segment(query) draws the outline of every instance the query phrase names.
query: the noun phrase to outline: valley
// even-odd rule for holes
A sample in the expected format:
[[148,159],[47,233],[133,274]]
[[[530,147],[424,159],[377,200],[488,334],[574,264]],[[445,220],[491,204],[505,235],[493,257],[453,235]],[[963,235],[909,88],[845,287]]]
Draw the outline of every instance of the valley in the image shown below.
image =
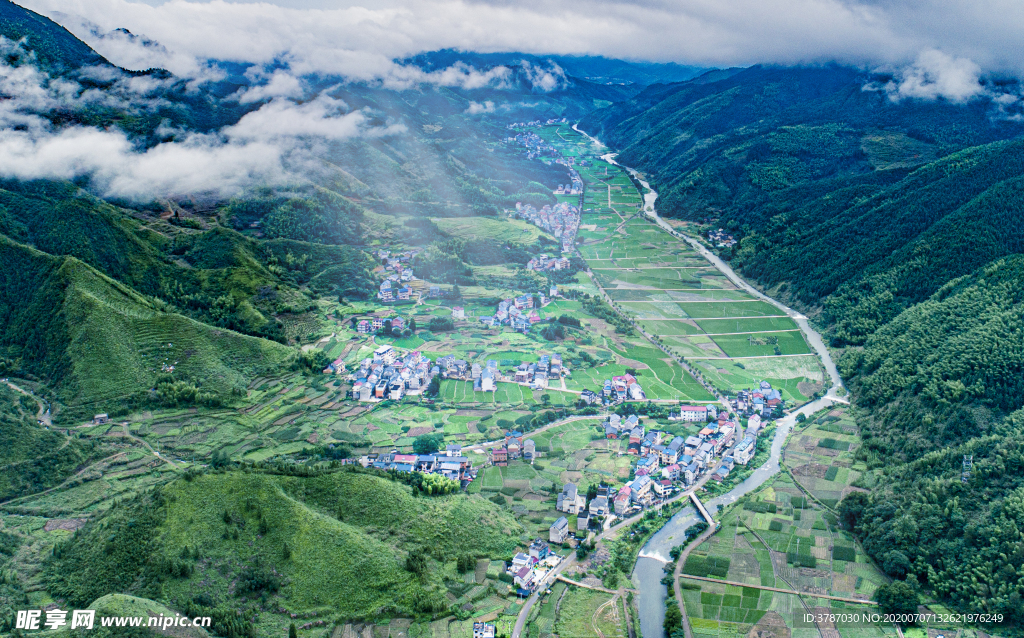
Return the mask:
[[[202,617],[209,625],[173,635],[227,638],[1014,638],[1024,618],[1024,247],[1021,238],[1024,131],[1014,82],[986,77],[968,99],[907,96],[894,75],[833,64],[711,69],[585,56],[441,50],[380,57],[380,76],[296,70],[289,53],[265,62],[199,59],[200,77],[117,66],[62,26],[70,17],[0,2],[0,124],[11,160],[0,171],[0,633],[21,636],[33,609],[46,619],[67,608],[117,615]],[[804,613],[863,611],[991,614],[994,623],[911,622],[834,625],[804,620]],[[106,34],[90,25],[85,40],[164,54],[163,45],[123,29]],[[144,627],[125,636],[165,635]]]

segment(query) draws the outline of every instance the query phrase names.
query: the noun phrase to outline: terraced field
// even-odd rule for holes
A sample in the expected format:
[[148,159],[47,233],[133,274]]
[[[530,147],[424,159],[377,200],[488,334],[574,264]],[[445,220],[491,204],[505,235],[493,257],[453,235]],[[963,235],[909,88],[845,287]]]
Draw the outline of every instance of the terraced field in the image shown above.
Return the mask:
[[[586,188],[577,249],[590,267],[595,279],[618,308],[677,355],[684,357],[721,391],[729,393],[752,387],[764,379],[780,390],[787,401],[801,403],[823,387],[824,373],[796,324],[775,307],[738,289],[720,272],[683,241],[674,238],[640,212],[641,196],[625,172],[598,159],[602,150],[564,124],[539,128],[538,133],[566,154],[589,159],[587,166],[576,165]],[[671,398],[692,393],[693,385],[670,371],[680,367],[651,347],[652,354],[639,360],[648,365],[657,382],[641,381],[649,398]],[[640,344],[624,344],[627,350]]]

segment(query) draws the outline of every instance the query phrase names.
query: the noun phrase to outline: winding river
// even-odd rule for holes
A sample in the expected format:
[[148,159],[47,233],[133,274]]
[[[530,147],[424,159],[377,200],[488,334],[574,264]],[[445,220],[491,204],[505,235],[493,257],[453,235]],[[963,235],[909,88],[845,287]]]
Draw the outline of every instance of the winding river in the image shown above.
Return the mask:
[[[765,295],[746,282],[725,263],[697,240],[675,230],[658,215],[654,204],[658,196],[639,172],[616,162],[616,153],[606,153],[601,159],[626,170],[643,186],[644,212],[672,235],[687,242],[739,287],[757,298],[772,304],[794,320],[802,331],[808,343],[818,355],[831,381],[830,387],[823,397],[806,404],[778,421],[768,460],[746,479],[728,492],[704,503],[711,514],[759,487],[779,471],[779,462],[784,444],[799,414],[810,415],[834,403],[849,403],[838,395],[842,381],[821,336],[809,323],[806,316]],[[686,507],[678,513],[655,534],[641,550],[631,578],[638,592],[637,601],[642,635],[646,638],[664,638],[663,625],[667,587],[661,583],[671,548],[683,543],[685,530],[702,519],[693,507]],[[572,128],[603,147],[599,140],[583,132],[575,124]]]

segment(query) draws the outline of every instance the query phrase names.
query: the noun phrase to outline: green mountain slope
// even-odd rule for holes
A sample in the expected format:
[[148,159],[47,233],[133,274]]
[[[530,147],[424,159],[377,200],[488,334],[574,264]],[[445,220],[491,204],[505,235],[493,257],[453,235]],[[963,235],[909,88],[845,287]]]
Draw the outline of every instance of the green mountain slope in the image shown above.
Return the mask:
[[28,10],[8,0],[0,0],[0,35],[16,42],[24,38],[28,47],[35,51],[38,60],[46,67],[54,71],[65,71],[83,66],[109,63],[84,43],[58,24],[34,12]]
[[[235,610],[246,610],[245,618],[259,617],[258,607],[284,608],[292,612],[325,611],[353,620],[378,615],[429,615],[447,611],[445,580],[456,579],[455,560],[460,555],[509,559],[522,530],[513,516],[477,495],[414,499],[409,487],[378,476],[344,470],[313,476],[288,476],[236,471],[180,480],[161,490],[155,497],[143,497],[116,509],[89,525],[56,552],[47,569],[50,591],[72,604],[81,604],[112,591],[161,598],[191,615],[213,615],[215,620],[235,617]],[[417,573],[406,570],[408,554],[423,554],[431,570]],[[277,635],[257,621],[260,635]],[[282,622],[281,616],[267,614],[266,623]],[[228,633],[214,626],[215,634]]]
[[75,258],[51,256],[0,236],[0,259],[8,266],[0,271],[0,344],[10,357],[35,374],[53,381],[61,400],[70,405],[90,404],[101,407],[115,400],[140,396],[155,385],[165,367],[174,365],[176,376],[199,379],[208,390],[222,394],[243,386],[261,370],[282,366],[294,356],[294,351],[279,344],[212,327],[183,316],[158,309],[153,302]]
[[10,389],[6,384],[0,384],[0,501],[54,487],[72,475],[79,466],[100,453],[100,445],[74,438],[69,438],[55,431],[47,429],[36,422],[37,405],[34,399]]

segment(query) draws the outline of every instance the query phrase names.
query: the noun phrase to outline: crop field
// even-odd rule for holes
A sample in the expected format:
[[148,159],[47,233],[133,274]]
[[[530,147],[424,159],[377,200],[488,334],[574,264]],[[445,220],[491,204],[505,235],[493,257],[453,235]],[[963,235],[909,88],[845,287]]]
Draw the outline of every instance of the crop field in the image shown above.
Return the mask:
[[[695,635],[735,636],[748,634],[759,624],[787,625],[795,635],[801,630],[793,626],[792,612],[819,605],[829,607],[827,601],[814,596],[820,594],[870,599],[877,587],[887,580],[874,568],[849,534],[835,526],[835,515],[811,502],[788,476],[780,475],[760,490],[743,498],[723,515],[721,530],[692,551],[684,567],[684,573],[743,583],[747,586],[740,586],[683,579],[683,598]],[[880,627],[865,627],[850,636],[882,636],[885,631]],[[761,590],[756,586],[769,586],[801,592],[801,596]]]
[[444,232],[454,237],[466,240],[491,239],[503,242],[511,241],[526,245],[535,243],[539,237],[546,234],[538,227],[521,220],[500,220],[490,217],[451,217],[449,218],[435,218],[431,220]]
[[563,638],[593,638],[598,635],[608,638],[621,638],[626,635],[626,628],[622,618],[623,612],[621,602],[618,598],[606,593],[575,587],[570,587],[561,601],[554,623],[554,633]]
[[867,469],[865,463],[855,460],[854,454],[860,444],[856,423],[845,408],[836,408],[805,422],[804,427],[793,434],[787,446],[785,460],[795,479],[816,499],[827,507],[834,508],[841,498],[857,487],[852,487],[862,479],[869,480],[873,477],[866,473]]
[[[741,290],[685,242],[667,233],[637,209],[643,199],[621,169],[601,162],[590,142],[566,126],[541,127],[537,132],[565,152],[578,156],[590,153],[594,163],[578,169],[586,187],[578,251],[587,262],[596,280],[619,310],[660,341],[675,356],[689,359],[700,368],[701,374],[723,392],[733,393],[767,379],[791,403],[802,403],[823,386],[824,372],[796,324],[778,308]],[[656,379],[641,382],[649,399],[676,399],[671,389],[692,394],[689,383],[671,371],[679,366],[662,352],[662,356],[641,358],[622,355],[624,359],[642,362]]]

